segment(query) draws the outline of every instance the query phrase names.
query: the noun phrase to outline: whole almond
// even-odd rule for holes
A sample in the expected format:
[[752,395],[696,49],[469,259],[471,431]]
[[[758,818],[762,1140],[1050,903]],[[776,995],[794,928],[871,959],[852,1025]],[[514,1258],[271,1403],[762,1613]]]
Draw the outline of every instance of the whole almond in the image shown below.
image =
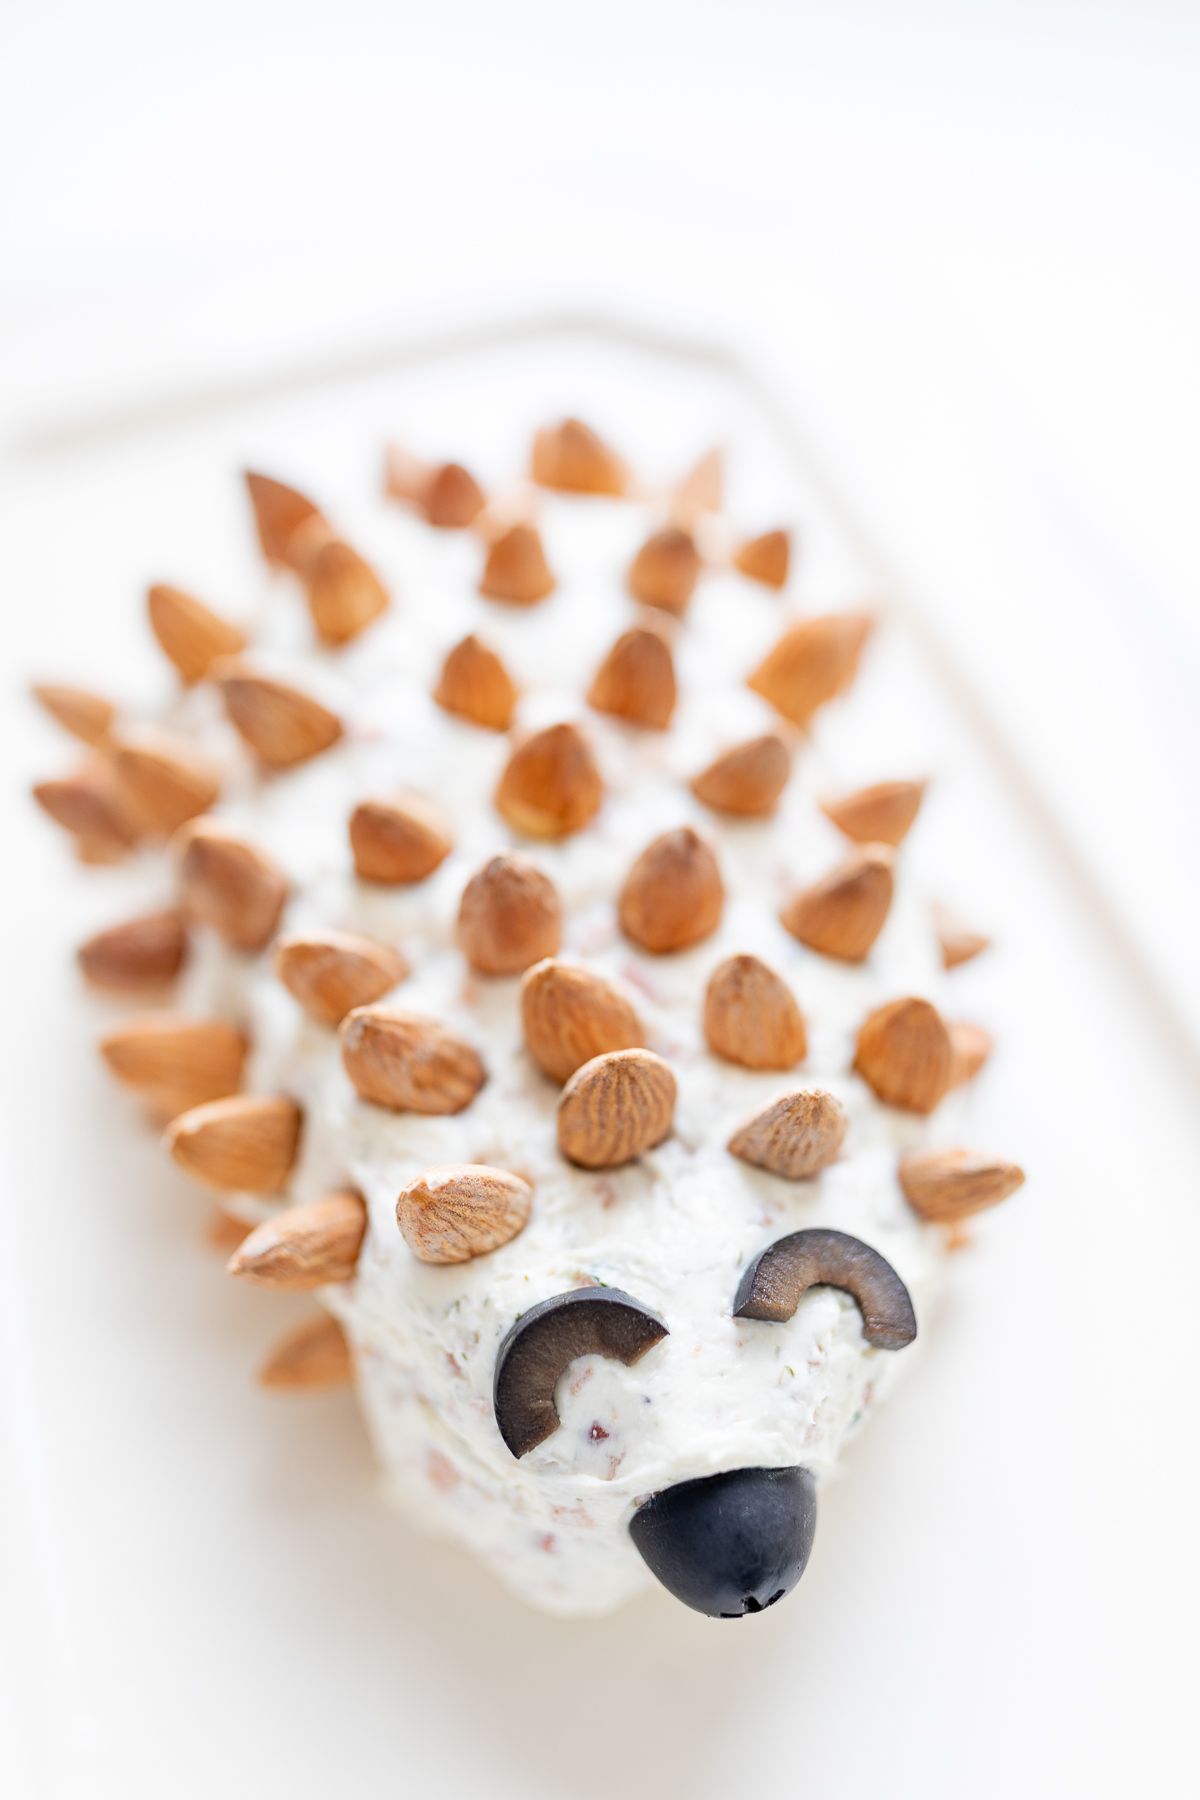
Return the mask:
[[251,503],[262,552],[267,561],[276,565],[288,565],[288,548],[295,538],[298,528],[321,516],[315,504],[297,490],[262,474],[246,470],[244,479]]
[[443,665],[433,697],[444,710],[491,730],[506,731],[510,728],[518,697],[517,688],[500,656],[477,636],[471,633],[450,650]]
[[716,857],[710,845],[688,826],[667,832],[653,841],[634,863],[619,894],[618,918],[625,935],[645,950],[658,954],[676,951],[698,943],[715,931],[721,920],[724,903],[724,888]]
[[364,1006],[348,1014],[340,1030],[343,1064],[361,1098],[394,1111],[411,1111],[426,1114],[456,1114],[469,1105],[484,1083],[487,1073],[476,1049],[436,1020],[423,1015]]
[[284,1291],[301,1291],[350,1280],[355,1272],[367,1224],[366,1208],[360,1195],[352,1189],[338,1190],[312,1202],[288,1207],[252,1230],[235,1248],[227,1265],[227,1273],[256,1285]]
[[874,623],[868,614],[849,613],[804,619],[787,630],[748,678],[749,685],[793,723],[806,728],[818,708],[850,687],[857,672],[861,654]]
[[215,822],[203,818],[184,827],[177,840],[182,852],[180,870],[183,907],[190,920],[209,925],[235,949],[250,952],[261,950],[274,934],[289,890],[286,879],[275,863],[264,853]]
[[792,1067],[808,1053],[804,1021],[793,995],[781,977],[754,955],[743,954],[730,957],[720,964],[711,976],[705,995],[703,1022],[706,1041],[715,1054],[748,1068],[784,1070]]
[[268,1194],[277,1192],[285,1184],[296,1157],[302,1120],[301,1110],[292,1100],[284,1097],[234,1095],[191,1108],[169,1124],[165,1139],[168,1150],[182,1168],[204,1184],[221,1190]]
[[349,821],[349,836],[356,872],[361,879],[384,885],[408,884],[424,880],[440,866],[454,845],[447,817],[437,805],[419,795],[406,793],[391,800],[374,799],[361,802],[354,808]]
[[660,729],[666,729],[675,708],[677,693],[674,665],[670,647],[657,631],[635,627],[619,637],[596,672],[587,695],[589,704],[596,709],[634,724]]
[[336,715],[310,695],[286,683],[238,668],[220,676],[220,687],[227,715],[241,737],[268,767],[281,770],[297,766],[329,748],[343,736],[343,725]]
[[522,1024],[526,1046],[537,1065],[552,1079],[563,1083],[583,1064],[605,1053],[644,1045],[645,1031],[632,1004],[617,987],[593,971],[578,965],[547,959],[528,970],[521,987]]
[[927,786],[923,781],[900,780],[879,783],[822,804],[821,810],[847,836],[859,842],[881,843],[896,847],[901,844],[916,818]]
[[894,892],[893,853],[886,845],[868,845],[855,852],[829,874],[792,897],[780,912],[781,923],[798,941],[822,955],[855,964],[866,959],[888,917]]
[[727,1144],[730,1154],[788,1180],[810,1179],[837,1159],[847,1131],[847,1116],[839,1100],[824,1090],[802,1090],[785,1096],[763,1108],[735,1132]]
[[337,647],[354,639],[389,607],[389,596],[378,575],[358,552],[342,540],[329,535],[315,545],[303,564],[301,572],[313,625],[322,644]]
[[98,759],[83,765],[70,776],[36,783],[32,791],[35,801],[50,818],[79,841],[104,852],[105,860],[125,853],[136,843],[139,832],[119,792],[110,766]]
[[738,816],[756,817],[769,815],[774,811],[791,773],[791,753],[782,738],[772,731],[733,746],[719,755],[691,781],[691,788],[696,797],[715,810]]
[[522,522],[512,525],[495,538],[488,550],[479,590],[484,596],[515,605],[532,605],[548,596],[557,584],[547,562],[539,533],[532,525]]
[[942,1224],[954,1223],[1003,1201],[1024,1183],[1024,1173],[1018,1165],[961,1148],[939,1151],[915,1151],[902,1156],[899,1165],[899,1182],[909,1204],[923,1219]]
[[487,975],[515,975],[559,950],[562,934],[562,905],[553,881],[529,860],[516,854],[496,855],[470,879],[463,892],[458,917],[458,942],[473,969]]
[[179,974],[185,960],[187,944],[183,915],[176,909],[167,909],[110,926],[89,938],[78,948],[77,957],[83,976],[93,987],[118,993],[143,991],[167,985]]
[[676,1098],[676,1081],[670,1067],[658,1056],[645,1049],[628,1049],[597,1056],[578,1069],[565,1084],[558,1102],[557,1129],[559,1148],[569,1161],[591,1169],[614,1167],[627,1162],[662,1142],[671,1131]]
[[473,523],[485,505],[485,497],[479,485],[467,469],[455,461],[434,465],[391,445],[386,453],[385,490],[389,496],[416,506],[431,526],[444,529],[464,529]]
[[514,749],[501,776],[495,798],[497,809],[513,828],[524,835],[539,838],[560,838],[581,830],[599,810],[603,797],[603,784],[591,747],[576,725],[564,723],[535,732]]
[[323,1314],[292,1329],[276,1343],[259,1371],[260,1385],[278,1391],[315,1391],[343,1386],[353,1379],[353,1361],[348,1341],[340,1324],[332,1317]]
[[974,1078],[983,1068],[990,1056],[994,1046],[992,1037],[983,1027],[962,1021],[950,1023],[949,1030],[953,1055],[951,1086],[958,1086]]
[[251,1224],[233,1213],[219,1200],[213,1203],[203,1230],[203,1241],[211,1249],[227,1259],[249,1234],[253,1228]]
[[461,1263],[490,1252],[510,1241],[523,1229],[530,1216],[532,1189],[524,1179],[509,1172],[481,1164],[456,1164],[427,1169],[404,1187],[397,1200],[396,1214],[399,1228],[412,1253],[424,1263],[439,1265]]
[[131,817],[148,833],[168,835],[212,807],[219,797],[219,781],[215,769],[184,740],[160,731],[145,730],[119,738],[112,746],[113,772],[118,792]]
[[320,1024],[337,1027],[349,1011],[380,999],[404,978],[409,968],[403,956],[390,945],[347,932],[329,930],[280,938],[275,948],[275,966],[281,981],[310,1017]]
[[32,691],[35,698],[47,713],[72,736],[87,744],[95,746],[105,741],[116,716],[116,708],[109,700],[89,690],[67,684],[34,684]]
[[962,922],[951,910],[941,905],[935,905],[932,910],[935,931],[944,968],[949,971],[973,959],[990,947],[990,939]]
[[693,596],[701,568],[700,556],[690,532],[679,525],[672,525],[654,533],[639,549],[629,569],[628,583],[631,594],[641,603],[680,617],[686,612]]
[[786,584],[790,563],[790,535],[786,530],[775,529],[743,541],[733,553],[734,566],[744,575],[760,583],[779,589]]
[[147,599],[150,624],[156,640],[185,683],[190,685],[205,678],[214,663],[223,657],[236,655],[246,647],[246,635],[241,629],[183,590],[164,584],[156,584],[149,589]]
[[890,1002],[870,1014],[859,1031],[853,1066],[881,1100],[890,1105],[924,1114],[931,1113],[951,1086],[954,1073],[954,1054],[951,1033],[935,1007],[924,999],[909,997]]
[[557,425],[540,429],[535,436],[531,461],[532,479],[540,485],[571,492],[619,496],[628,491],[629,477],[625,464],[593,430],[578,419],[568,418]]
[[247,1047],[243,1033],[226,1020],[193,1018],[169,1012],[140,1015],[122,1022],[104,1035],[99,1046],[107,1067],[118,1081],[153,1101],[168,1118],[202,1103],[235,1093],[240,1086]]
[[684,522],[693,521],[699,513],[718,512],[722,509],[724,486],[724,457],[720,448],[713,448],[703,454],[676,485],[671,496],[671,511],[674,516]]

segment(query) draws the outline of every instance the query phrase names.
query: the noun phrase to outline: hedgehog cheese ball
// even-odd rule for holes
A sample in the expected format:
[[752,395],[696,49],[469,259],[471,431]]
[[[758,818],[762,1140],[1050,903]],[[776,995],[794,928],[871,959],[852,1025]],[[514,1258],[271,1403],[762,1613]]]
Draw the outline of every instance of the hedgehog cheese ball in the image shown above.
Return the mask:
[[740,535],[721,517],[721,461],[710,453],[672,493],[636,495],[627,463],[586,426],[569,420],[536,433],[530,489],[491,499],[465,467],[388,454],[387,520],[423,537],[423,574],[377,568],[301,493],[261,474],[246,477],[270,589],[253,629],[171,585],[150,590],[150,622],[179,690],[148,720],[74,687],[42,686],[38,698],[87,749],[80,766],[35,791],[87,863],[140,858],[153,905],[96,933],[78,953],[87,981],[137,1007],[100,1045],[113,1076],[147,1103],[177,1164],[220,1198],[220,1230],[236,1280],[315,1295],[313,1318],[270,1352],[262,1380],[285,1390],[354,1380],[390,1491],[411,1515],[475,1550],[526,1601],[563,1614],[602,1613],[658,1582],[696,1611],[726,1619],[764,1610],[794,1587],[810,1554],[820,1483],[905,1358],[959,1222],[1019,1186],[1021,1170],[956,1142],[953,1095],[987,1058],[987,1034],[955,1018],[950,971],[986,941],[928,906],[906,879],[904,840],[923,803],[923,783],[899,777],[847,794],[822,771],[821,709],[847,705],[873,626],[866,613],[788,608],[789,534]]

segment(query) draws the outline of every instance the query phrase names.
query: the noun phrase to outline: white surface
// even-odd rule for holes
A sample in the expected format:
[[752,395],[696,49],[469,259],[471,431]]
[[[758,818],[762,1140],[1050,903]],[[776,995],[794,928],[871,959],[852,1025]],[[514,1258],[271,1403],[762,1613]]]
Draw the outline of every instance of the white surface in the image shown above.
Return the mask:
[[[944,770],[924,849],[947,873],[947,898],[1001,930],[1004,949],[960,974],[964,1009],[995,1019],[1002,1047],[980,1090],[971,1136],[1024,1159],[1034,1178],[955,1264],[951,1297],[914,1373],[865,1435],[824,1515],[810,1572],[790,1605],[737,1628],[708,1627],[657,1596],[615,1620],[566,1626],[528,1615],[459,1555],[404,1536],[372,1491],[370,1465],[348,1401],[267,1402],[246,1374],[286,1311],[275,1298],[234,1291],[195,1242],[202,1209],[100,1081],[64,948],[119,901],[75,876],[60,846],[17,799],[4,828],[10,848],[10,1028],[2,1043],[11,1146],[4,1372],[8,1522],[1,1536],[14,1707],[33,1793],[58,1796],[329,1792],[598,1798],[621,1784],[706,1800],[770,1778],[804,1791],[1112,1795],[1186,1785],[1194,1468],[1190,1306],[1200,1229],[1194,1198],[1200,1169],[1188,1080],[1164,1011],[1063,857],[1059,840],[990,753],[992,730],[895,638],[912,680],[880,699],[893,753]],[[135,612],[141,582],[165,572],[218,599],[235,593],[246,553],[232,468],[270,450],[331,474],[321,493],[371,480],[379,431],[402,424],[404,375],[327,390],[49,456],[11,476],[15,584],[36,627],[37,662],[129,691],[156,676]],[[54,763],[55,740],[21,720],[5,753],[23,777]],[[616,377],[579,372],[562,399],[618,417]]]

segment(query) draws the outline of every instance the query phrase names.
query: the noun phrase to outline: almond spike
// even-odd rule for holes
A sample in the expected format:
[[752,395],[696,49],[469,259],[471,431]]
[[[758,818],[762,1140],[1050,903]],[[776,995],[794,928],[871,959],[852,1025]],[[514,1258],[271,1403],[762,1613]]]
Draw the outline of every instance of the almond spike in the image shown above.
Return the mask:
[[213,1250],[227,1258],[235,1251],[253,1229],[251,1224],[230,1212],[219,1202],[215,1202],[212,1208],[204,1229],[203,1240]]
[[734,566],[746,577],[779,590],[786,584],[790,565],[790,533],[778,528],[742,542],[734,552],[733,558]]
[[531,838],[560,838],[581,830],[600,808],[604,789],[590,744],[575,725],[564,723],[534,733],[515,748],[502,774],[494,799],[498,810],[514,829]]
[[949,1027],[953,1056],[952,1086],[957,1086],[973,1079],[981,1070],[990,1056],[994,1046],[992,1037],[985,1029],[977,1025],[964,1022],[954,1022]]
[[533,481],[543,486],[578,493],[621,496],[629,490],[629,475],[625,464],[592,429],[577,419],[568,418],[556,426],[545,427],[536,433],[532,452],[531,469]]
[[688,826],[665,833],[653,841],[634,863],[621,890],[618,905],[619,922],[626,936],[645,950],[659,954],[685,949],[710,936],[720,923],[724,904],[724,888],[717,859],[710,845]]
[[587,695],[588,702],[593,708],[635,724],[662,730],[667,727],[675,708],[677,695],[675,670],[670,648],[658,631],[635,627],[618,638],[595,674]]
[[807,618],[790,627],[749,677],[748,684],[788,719],[805,728],[821,705],[844,692],[855,679],[861,655],[874,621],[862,612]]
[[35,684],[32,689],[33,696],[48,714],[70,734],[84,743],[95,746],[104,742],[115,719],[117,709],[110,701],[92,691],[66,684]]
[[304,559],[301,570],[310,614],[319,639],[328,646],[340,646],[354,639],[389,607],[389,596],[377,574],[359,553],[342,540],[332,536],[323,536]]
[[952,1224],[1003,1201],[1025,1183],[1024,1172],[1017,1164],[963,1149],[938,1150],[904,1154],[899,1163],[899,1182],[908,1202],[923,1219],[940,1224]]
[[260,1385],[278,1391],[313,1391],[343,1386],[353,1379],[353,1359],[344,1331],[336,1319],[321,1315],[291,1330],[275,1344],[259,1372]]
[[247,1047],[243,1034],[229,1022],[217,1019],[195,1019],[172,1013],[155,1013],[132,1018],[107,1033],[100,1041],[100,1051],[108,1068],[119,1082],[150,1099],[170,1117],[194,1107],[235,1093],[240,1086]]
[[533,525],[517,522],[495,538],[488,550],[479,590],[486,597],[516,605],[531,605],[547,597],[555,588],[556,580],[546,560],[540,535]]
[[893,853],[886,845],[867,845],[856,851],[828,875],[793,896],[780,913],[781,924],[800,942],[820,954],[855,964],[866,959],[888,917],[894,892]]
[[762,1109],[735,1132],[727,1144],[730,1154],[787,1180],[810,1179],[836,1160],[845,1137],[848,1123],[845,1109],[833,1095],[821,1090],[792,1092]]
[[724,458],[720,448],[712,448],[701,456],[675,488],[671,498],[672,510],[679,519],[686,521],[703,512],[720,512],[723,501],[724,479]]
[[871,1013],[858,1033],[854,1067],[881,1100],[890,1105],[923,1114],[932,1112],[952,1084],[954,1072],[954,1050],[950,1031],[933,1005],[921,998],[905,998],[887,1004]]
[[275,770],[291,768],[326,750],[342,736],[344,730],[338,717],[310,695],[283,682],[240,670],[224,675],[219,682],[226,711],[237,732],[262,761]]
[[77,958],[84,977],[93,987],[114,992],[133,992],[165,986],[179,974],[185,960],[187,945],[183,919],[179,910],[169,909],[123,922],[92,935],[77,950]]
[[358,935],[332,930],[280,938],[275,951],[275,968],[285,987],[316,1022],[335,1027],[354,1008],[372,1003],[391,991],[409,972],[404,956],[390,946]]
[[349,836],[356,872],[361,879],[384,885],[410,884],[426,879],[445,859],[454,845],[449,823],[441,809],[418,794],[405,794],[393,800],[373,799],[358,803],[349,820]]
[[435,701],[446,711],[492,730],[507,731],[511,725],[519,693],[500,656],[474,633],[460,641],[447,655],[434,694]]
[[102,860],[109,860],[128,851],[137,840],[137,829],[119,795],[110,768],[97,763],[84,765],[71,776],[37,783],[32,790],[35,801],[58,824],[83,844],[102,852]]
[[743,954],[730,957],[718,966],[710,979],[705,996],[703,1021],[706,1041],[713,1053],[749,1069],[791,1069],[807,1052],[806,1030],[800,1010],[789,988],[775,972],[755,956]]
[[496,855],[469,880],[463,893],[458,916],[458,940],[471,967],[485,975],[515,975],[559,951],[562,935],[562,904],[552,880],[526,858],[515,854]]
[[459,1164],[430,1168],[407,1184],[398,1197],[396,1212],[399,1228],[413,1254],[426,1264],[445,1265],[464,1262],[493,1251],[513,1239],[524,1227],[530,1215],[532,1192],[529,1183],[515,1174],[485,1165]]
[[715,810],[738,816],[755,817],[770,815],[774,810],[791,773],[791,753],[782,738],[773,732],[750,739],[723,752],[691,781],[691,789],[698,799]]
[[313,1202],[290,1207],[256,1227],[236,1247],[227,1265],[227,1273],[256,1285],[283,1291],[301,1291],[350,1280],[354,1275],[367,1224],[366,1208],[360,1194],[345,1188]]
[[245,471],[244,479],[252,506],[262,552],[268,563],[279,566],[290,566],[288,548],[300,527],[322,516],[315,504],[297,490],[262,474]]
[[210,926],[235,949],[250,952],[261,950],[274,934],[288,893],[286,878],[268,856],[212,820],[199,820],[184,828],[178,840],[182,848],[181,884],[185,913],[192,919]]
[[641,547],[630,566],[628,581],[630,592],[641,603],[681,617],[687,610],[694,593],[701,567],[699,554],[691,534],[680,526],[669,526],[653,534]]
[[965,925],[946,907],[936,904],[932,910],[935,930],[944,967],[948,972],[981,954],[990,947],[990,938]]
[[677,1084],[669,1066],[655,1054],[645,1049],[629,1049],[597,1056],[578,1069],[565,1084],[558,1102],[557,1129],[559,1147],[565,1157],[580,1166],[593,1169],[614,1167],[629,1161],[662,1142],[672,1129]]
[[156,640],[185,683],[190,685],[205,678],[213,664],[222,657],[235,655],[245,648],[247,640],[244,632],[196,598],[172,586],[157,583],[148,590],[147,603],[150,624]]
[[387,452],[385,486],[390,497],[413,504],[422,512],[430,525],[444,529],[464,529],[472,524],[485,505],[485,497],[478,483],[466,468],[455,462],[432,465],[391,446]]
[[476,1049],[433,1018],[375,1007],[363,1007],[350,1012],[340,1029],[343,1063],[353,1085],[363,1099],[391,1110],[435,1114],[454,1114],[466,1109],[485,1082],[487,1073]]
[[210,809],[219,797],[219,782],[213,767],[186,742],[165,733],[147,730],[120,740],[113,745],[112,766],[117,789],[130,815],[149,833],[169,835],[194,818]]
[[822,804],[821,810],[844,834],[858,842],[881,843],[896,847],[902,843],[918,814],[927,785],[924,781],[899,780],[880,783]]
[[536,1064],[552,1079],[564,1083],[581,1065],[606,1052],[644,1046],[645,1031],[633,1006],[617,987],[590,969],[548,958],[528,971],[521,987],[522,1024],[526,1045]]
[[221,1190],[271,1194],[280,1190],[288,1178],[296,1156],[302,1119],[301,1109],[290,1098],[234,1095],[191,1108],[170,1123],[166,1133],[166,1146],[180,1167],[204,1184]]

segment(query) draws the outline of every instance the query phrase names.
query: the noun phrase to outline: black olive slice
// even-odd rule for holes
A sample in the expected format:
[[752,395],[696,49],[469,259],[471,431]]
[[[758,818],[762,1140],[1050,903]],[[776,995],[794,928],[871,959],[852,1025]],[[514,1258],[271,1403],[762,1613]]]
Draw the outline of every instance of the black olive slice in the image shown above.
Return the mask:
[[515,1457],[524,1456],[559,1428],[554,1390],[571,1361],[593,1353],[632,1364],[669,1333],[663,1321],[645,1306],[620,1290],[596,1286],[567,1291],[533,1306],[517,1320],[501,1344],[495,1367],[493,1398],[496,1421],[505,1443]]
[[864,1339],[878,1348],[896,1350],[912,1342],[918,1330],[909,1291],[890,1263],[875,1250],[854,1236],[830,1229],[808,1229],[791,1234],[776,1241],[750,1263],[740,1283],[733,1309],[735,1317],[782,1323],[793,1316],[801,1298],[811,1287],[827,1285],[849,1293],[860,1307]]

